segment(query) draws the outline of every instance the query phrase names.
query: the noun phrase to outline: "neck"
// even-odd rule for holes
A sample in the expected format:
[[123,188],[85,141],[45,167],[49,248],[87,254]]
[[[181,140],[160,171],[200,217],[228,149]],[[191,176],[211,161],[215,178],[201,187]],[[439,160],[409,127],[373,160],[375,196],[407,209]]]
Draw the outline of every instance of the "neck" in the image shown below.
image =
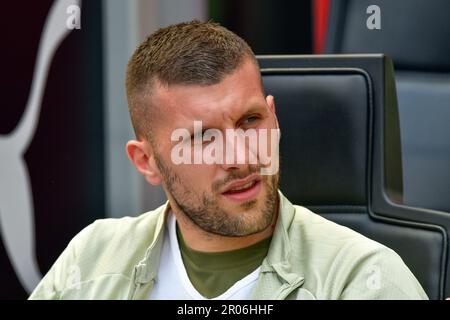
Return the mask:
[[180,231],[187,246],[193,250],[205,252],[218,252],[235,250],[249,246],[250,246],[272,235],[279,215],[278,204],[271,223],[267,228],[257,233],[246,236],[233,237],[214,234],[206,231],[202,229],[195,224],[183,213],[173,207],[172,211],[175,215]]

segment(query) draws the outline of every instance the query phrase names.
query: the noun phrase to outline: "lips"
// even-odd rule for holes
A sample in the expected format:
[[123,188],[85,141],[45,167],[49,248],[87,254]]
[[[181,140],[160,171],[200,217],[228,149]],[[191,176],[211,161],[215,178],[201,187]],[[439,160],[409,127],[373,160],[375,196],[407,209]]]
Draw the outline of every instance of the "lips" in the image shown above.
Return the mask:
[[258,175],[254,174],[247,177],[247,178],[236,181],[229,185],[226,189],[222,194],[229,199],[235,201],[239,202],[251,200],[257,196],[261,188],[261,180]]
[[254,186],[257,182],[256,180],[249,182],[243,185],[237,186],[226,191],[226,193],[233,193],[242,192],[247,190]]
[[248,176],[243,179],[237,180],[229,184],[225,189],[224,193],[231,191],[237,191],[241,189],[245,189],[251,187],[251,184],[259,181],[262,179],[255,173]]

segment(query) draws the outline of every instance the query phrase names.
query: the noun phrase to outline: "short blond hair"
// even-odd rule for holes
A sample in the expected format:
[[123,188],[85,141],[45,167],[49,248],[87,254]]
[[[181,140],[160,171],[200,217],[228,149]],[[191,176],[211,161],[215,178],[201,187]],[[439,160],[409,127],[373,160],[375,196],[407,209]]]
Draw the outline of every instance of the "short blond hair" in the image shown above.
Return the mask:
[[166,85],[176,84],[189,85],[211,85],[219,83],[225,76],[231,74],[241,63],[245,57],[249,57],[257,64],[254,53],[245,41],[234,33],[216,23],[210,22],[193,21],[181,23],[162,28],[150,35],[136,50],[129,61],[126,73],[126,91],[131,119],[136,136],[142,136],[151,141],[151,125],[158,111],[156,106],[152,106],[148,99],[142,99],[151,96],[152,85],[155,79]]

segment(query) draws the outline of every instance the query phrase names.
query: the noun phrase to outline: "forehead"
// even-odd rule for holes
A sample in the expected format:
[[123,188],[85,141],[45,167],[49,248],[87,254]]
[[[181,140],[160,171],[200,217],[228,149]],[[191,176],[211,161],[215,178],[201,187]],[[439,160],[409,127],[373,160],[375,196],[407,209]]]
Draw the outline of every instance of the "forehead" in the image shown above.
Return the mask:
[[251,109],[265,106],[265,102],[264,95],[262,91],[261,80],[259,70],[253,61],[247,59],[231,74],[225,77],[220,83],[206,86],[196,85],[173,85],[169,86],[157,85],[154,96],[154,101],[156,105],[160,109],[163,118],[161,122],[165,128],[169,128],[183,126],[191,126],[193,121],[213,122],[214,123],[231,121]]

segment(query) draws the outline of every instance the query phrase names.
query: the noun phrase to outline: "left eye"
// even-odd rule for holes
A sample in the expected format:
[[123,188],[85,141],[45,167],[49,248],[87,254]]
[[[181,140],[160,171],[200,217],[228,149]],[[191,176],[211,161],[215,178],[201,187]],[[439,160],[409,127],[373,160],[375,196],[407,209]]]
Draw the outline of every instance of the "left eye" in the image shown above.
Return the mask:
[[244,123],[248,124],[256,121],[258,118],[257,116],[250,116],[252,117],[248,117],[244,122]]

